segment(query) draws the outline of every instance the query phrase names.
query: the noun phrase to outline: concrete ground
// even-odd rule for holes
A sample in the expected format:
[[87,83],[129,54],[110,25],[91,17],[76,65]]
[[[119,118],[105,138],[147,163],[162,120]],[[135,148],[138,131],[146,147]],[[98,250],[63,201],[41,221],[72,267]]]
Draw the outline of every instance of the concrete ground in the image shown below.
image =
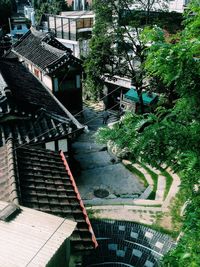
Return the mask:
[[[100,126],[102,127],[102,113],[103,108],[101,103],[97,103],[84,108],[84,124],[88,125],[89,132],[81,135],[73,145],[73,149],[75,158],[75,167],[74,171],[76,182],[83,200],[88,212],[89,217],[133,221],[150,225],[155,224],[170,230],[173,230],[170,213],[169,214],[170,205],[179,189],[180,182],[180,178],[169,168],[162,166],[170,175],[173,179],[172,184],[166,197],[164,199],[164,193],[166,185],[165,177],[161,175],[160,171],[148,165],[148,168],[153,172],[158,175],[158,181],[156,193],[156,199],[152,200],[147,199],[147,195],[152,191],[147,189],[154,186],[154,182],[150,174],[139,164],[133,164],[134,167],[144,174],[146,180],[149,185],[146,190],[138,179],[123,166],[132,163],[123,159],[123,165],[112,155],[107,152],[107,146],[96,144],[94,135]],[[100,191],[107,194],[100,197],[95,193]],[[111,120],[116,119],[111,116]]]
[[[91,205],[97,205],[98,203],[105,204],[110,204],[111,198],[115,202],[123,204],[124,200],[130,200],[138,197],[145,189],[139,180],[128,170],[121,163],[116,161],[114,157],[108,153],[105,146],[97,144],[93,136],[98,129],[98,128],[103,126],[102,121],[102,107],[84,107],[84,124],[88,125],[90,131],[81,135],[73,145],[74,157],[80,163],[81,169],[80,175],[75,177],[78,188],[82,198],[85,202],[89,201]],[[95,190],[100,190],[106,191],[109,196],[102,198],[94,195]]]

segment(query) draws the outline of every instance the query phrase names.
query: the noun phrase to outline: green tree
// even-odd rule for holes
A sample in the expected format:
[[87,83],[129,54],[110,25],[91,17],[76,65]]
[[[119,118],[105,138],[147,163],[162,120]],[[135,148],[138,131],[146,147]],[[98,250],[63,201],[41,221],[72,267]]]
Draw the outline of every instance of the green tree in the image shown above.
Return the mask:
[[44,13],[53,14],[58,14],[62,11],[66,11],[70,10],[70,8],[67,4],[67,1],[63,0],[34,0],[34,6],[36,13],[36,19],[39,23],[39,21],[41,17]]
[[200,213],[199,209],[200,203],[199,187],[200,167],[200,82],[200,29],[199,25],[200,19],[200,8],[199,1],[192,1],[186,14],[186,18],[184,24],[185,27],[176,42],[170,43],[158,38],[154,39],[157,34],[157,30],[148,33],[151,38],[151,44],[145,64],[146,70],[150,76],[155,76],[160,78],[164,85],[169,86],[173,86],[178,96],[172,108],[168,109],[162,105],[158,107],[156,114],[142,115],[136,115],[130,114],[126,115],[124,119],[112,129],[103,128],[98,135],[99,140],[104,142],[110,139],[117,143],[121,148],[128,147],[130,155],[134,158],[140,158],[145,162],[155,165],[162,163],[172,166],[175,171],[180,172],[182,177],[181,186],[186,197],[189,201],[184,217],[183,234],[176,249],[170,252],[163,260],[163,266],[176,267],[186,266],[191,267],[195,267],[200,265],[199,251],[200,243]]
[[[142,90],[148,90],[149,88],[148,84],[144,82],[146,75],[146,71],[144,68],[144,63],[146,56],[145,48],[146,44],[143,40],[143,30],[145,26],[155,23],[154,15],[150,14],[150,10],[154,10],[155,2],[167,2],[165,1],[157,1],[151,0],[147,2],[145,1],[134,1],[132,0],[120,1],[108,0],[106,6],[103,0],[95,0],[94,4],[95,16],[95,24],[93,32],[93,36],[90,43],[90,52],[85,61],[86,83],[92,85],[89,89],[93,88],[91,93],[95,97],[99,95],[97,89],[102,90],[105,76],[111,79],[115,75],[130,78],[135,87],[139,97],[141,106],[141,110],[143,110]],[[141,10],[133,11],[129,8],[136,3],[140,5]]]
[[17,8],[15,0],[1,0],[0,3],[0,27],[1,27],[6,31],[4,32],[9,31],[9,27],[8,18],[12,16],[11,15],[15,12],[16,12]]

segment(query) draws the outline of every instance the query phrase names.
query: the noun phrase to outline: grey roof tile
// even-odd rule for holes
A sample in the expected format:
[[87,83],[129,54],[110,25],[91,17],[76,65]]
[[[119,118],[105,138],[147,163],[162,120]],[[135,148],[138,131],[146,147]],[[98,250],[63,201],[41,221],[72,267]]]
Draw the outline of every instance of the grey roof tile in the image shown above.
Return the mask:
[[29,72],[26,69],[21,63],[4,59],[0,63],[0,142],[0,146],[4,145],[8,137],[12,137],[18,144],[27,143],[41,143],[62,138],[72,131],[77,129],[77,124],[73,121],[73,116],[66,113],[63,110],[54,99],[49,91]]
[[[74,63],[79,64],[82,62],[73,56],[71,50],[63,45],[51,35],[53,34],[40,32],[32,28],[16,43],[12,49],[11,52],[17,55],[22,57],[31,62],[41,70],[50,73],[61,67],[61,66],[65,64],[70,65]],[[9,54],[5,57],[9,57]]]
[[[14,149],[12,140],[8,140],[5,146],[0,148],[0,169],[5,171],[0,171],[0,200],[11,201],[16,198],[21,205],[66,218],[71,219],[77,222],[77,226],[72,237],[72,243],[74,248],[78,250],[85,250],[94,248],[97,244],[84,207],[72,176],[70,176],[69,171],[67,171],[63,161],[63,156],[57,152],[49,151],[44,149],[28,146]],[[9,182],[11,178],[13,181]]]

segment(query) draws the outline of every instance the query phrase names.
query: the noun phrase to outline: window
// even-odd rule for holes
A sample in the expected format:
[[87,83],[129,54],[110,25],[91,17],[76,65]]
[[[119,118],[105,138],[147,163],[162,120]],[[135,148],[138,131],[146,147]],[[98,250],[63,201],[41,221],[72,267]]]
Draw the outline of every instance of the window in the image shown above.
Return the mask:
[[45,143],[45,148],[49,150],[55,151],[55,142],[53,141],[51,142]]
[[40,74],[39,70],[38,70],[34,68],[34,72],[35,76],[39,78],[39,74]]
[[22,30],[22,25],[17,25],[17,30]]
[[67,139],[61,139],[63,140],[58,140],[58,150],[62,150],[63,152],[67,152],[68,150],[68,148]]
[[58,78],[54,78],[53,80],[54,84],[54,92],[58,92],[58,88],[59,90],[58,86],[59,88],[58,83]]
[[78,88],[78,90],[81,86],[81,84],[80,75],[76,75],[76,88]]
[[67,80],[63,81],[61,87],[62,85],[62,90],[74,89],[76,86],[75,79],[69,79],[71,80]]

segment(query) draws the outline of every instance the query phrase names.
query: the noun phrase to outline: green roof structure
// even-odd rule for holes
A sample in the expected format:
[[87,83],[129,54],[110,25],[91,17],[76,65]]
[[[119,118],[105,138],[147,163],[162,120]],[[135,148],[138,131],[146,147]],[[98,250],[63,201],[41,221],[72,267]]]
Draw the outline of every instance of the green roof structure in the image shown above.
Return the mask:
[[[157,99],[158,95],[154,93],[143,92],[142,95],[144,105],[150,105]],[[137,103],[139,103],[139,97],[137,92],[135,88],[133,87],[131,87],[129,91],[124,95],[125,97],[126,98],[131,100]]]

